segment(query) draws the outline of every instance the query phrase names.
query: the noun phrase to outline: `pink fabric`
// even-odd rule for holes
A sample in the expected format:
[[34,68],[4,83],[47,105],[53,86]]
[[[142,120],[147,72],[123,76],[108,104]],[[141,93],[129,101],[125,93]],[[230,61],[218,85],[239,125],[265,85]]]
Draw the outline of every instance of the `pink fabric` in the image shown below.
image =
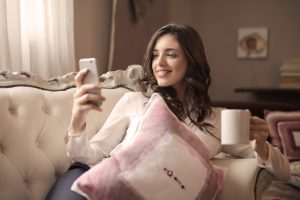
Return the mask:
[[283,149],[284,152],[290,160],[300,160],[300,148],[299,144],[297,147],[293,133],[294,132],[298,134],[300,134],[300,121],[292,121],[290,122],[279,122],[278,125],[278,131],[281,138]]
[[285,112],[273,111],[275,112],[270,112],[266,115],[266,119],[270,127],[271,134],[272,140],[272,144],[282,150],[284,150],[283,149],[280,136],[278,132],[278,124],[279,122],[288,121],[300,121],[300,112]]
[[[294,127],[300,124],[300,113],[299,111],[291,112],[286,112],[275,111],[271,112],[267,112],[266,119],[268,123],[270,128],[270,132],[272,140],[272,145],[277,146],[282,152],[286,154],[289,159],[292,160],[299,159],[300,157],[300,150],[293,145],[295,142],[294,143],[294,138],[292,137],[292,133],[293,129],[298,130],[298,129]],[[291,126],[290,122],[291,123],[296,124]]]
[[160,96],[154,93],[148,104],[146,112],[143,117],[138,131],[133,141],[110,157],[95,166],[83,175],[73,184],[73,188],[88,198],[93,200],[100,199],[172,199],[215,199],[217,193],[221,190],[223,182],[223,171],[214,167],[209,159],[208,152],[203,144],[187,126],[179,121],[170,111]]

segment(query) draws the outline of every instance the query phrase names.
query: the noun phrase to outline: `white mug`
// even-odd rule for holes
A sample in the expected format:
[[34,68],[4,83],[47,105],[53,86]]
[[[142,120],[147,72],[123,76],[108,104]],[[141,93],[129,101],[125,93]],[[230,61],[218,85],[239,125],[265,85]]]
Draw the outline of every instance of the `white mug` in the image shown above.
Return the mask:
[[249,110],[239,109],[226,109],[221,111],[221,144],[226,145],[244,144],[248,144],[249,143],[250,125],[250,112]]

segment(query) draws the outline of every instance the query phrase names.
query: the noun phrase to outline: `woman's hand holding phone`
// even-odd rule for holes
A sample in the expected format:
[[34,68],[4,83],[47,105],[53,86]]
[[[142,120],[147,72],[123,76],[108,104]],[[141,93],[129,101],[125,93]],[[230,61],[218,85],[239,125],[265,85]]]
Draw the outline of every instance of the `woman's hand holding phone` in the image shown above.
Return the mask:
[[69,131],[73,133],[77,133],[81,132],[85,129],[87,113],[91,110],[102,111],[100,107],[105,99],[101,94],[101,87],[98,80],[97,68],[96,67],[95,59],[84,59],[80,61],[80,67],[81,69],[75,77],[75,81],[77,89],[73,97],[74,103],[73,101],[72,115],[71,122],[69,127]]

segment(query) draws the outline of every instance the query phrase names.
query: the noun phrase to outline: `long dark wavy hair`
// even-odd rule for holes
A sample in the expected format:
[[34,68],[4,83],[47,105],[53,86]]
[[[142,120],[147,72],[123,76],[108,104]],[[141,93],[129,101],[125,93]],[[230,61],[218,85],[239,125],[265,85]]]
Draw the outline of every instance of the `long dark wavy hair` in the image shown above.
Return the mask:
[[[143,94],[147,96],[148,89],[152,89],[152,91],[160,94],[167,104],[170,110],[177,116],[179,120],[183,121],[184,114],[186,114],[193,124],[194,124],[200,129],[210,133],[209,129],[213,127],[211,124],[204,122],[204,119],[212,114],[211,102],[208,93],[208,89],[211,83],[210,70],[205,54],[203,43],[198,33],[190,25],[168,24],[156,31],[152,37],[148,45],[144,56],[143,67],[143,77],[139,81]],[[184,100],[187,106],[188,107],[184,108],[185,104],[178,99],[176,89],[170,86],[166,87],[159,86],[156,80],[152,69],[153,51],[158,39],[167,34],[174,36],[181,47],[188,64],[187,70],[183,82],[186,86],[186,90]]]

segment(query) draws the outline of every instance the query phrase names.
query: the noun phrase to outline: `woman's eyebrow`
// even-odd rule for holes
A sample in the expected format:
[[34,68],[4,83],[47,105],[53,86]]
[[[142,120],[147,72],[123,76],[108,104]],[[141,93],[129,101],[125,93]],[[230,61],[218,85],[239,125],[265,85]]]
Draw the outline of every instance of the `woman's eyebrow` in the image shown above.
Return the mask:
[[[178,49],[174,48],[167,48],[165,49],[163,50],[168,52],[171,51],[180,51]],[[153,53],[154,52],[160,51],[157,49],[153,49]]]
[[178,51],[178,49],[172,48],[167,48],[166,51]]

